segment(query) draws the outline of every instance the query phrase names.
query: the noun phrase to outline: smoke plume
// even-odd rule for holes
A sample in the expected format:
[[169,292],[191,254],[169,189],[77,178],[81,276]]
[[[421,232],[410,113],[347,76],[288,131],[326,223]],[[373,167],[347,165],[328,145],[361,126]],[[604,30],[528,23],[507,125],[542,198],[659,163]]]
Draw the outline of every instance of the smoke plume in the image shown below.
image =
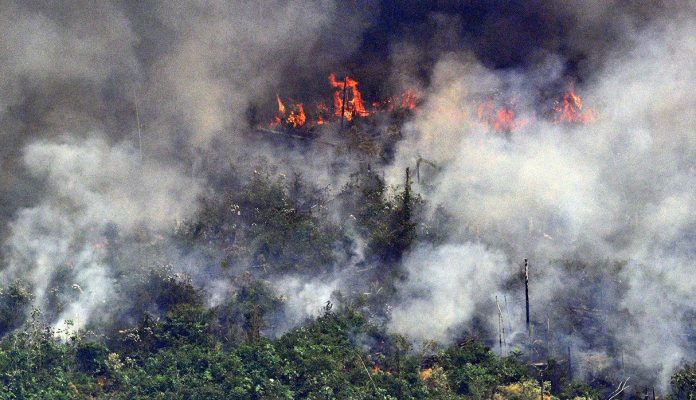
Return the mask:
[[[31,284],[36,307],[57,310],[47,317],[53,325],[74,319],[79,327],[109,316],[110,302],[125,300],[117,291],[118,279],[153,262],[152,254],[192,276],[217,306],[231,291],[227,273],[212,273],[211,260],[195,252],[183,256],[170,243],[177,221],[196,214],[200,196],[218,196],[232,176],[229,165],[258,157],[277,161],[283,173],[299,172],[334,193],[349,179],[344,173],[359,162],[340,150],[315,145],[303,150],[249,137],[273,107],[278,92],[306,101],[327,95],[327,73],[357,77],[366,98],[397,88],[415,87],[422,92],[421,107],[402,129],[393,160],[371,167],[383,170],[388,183],[402,185],[403,169],[423,157],[438,166],[419,186],[433,213],[440,207],[452,218],[444,245],[417,244],[399,265],[406,277],[396,285],[387,327],[416,340],[454,341],[473,324],[492,335],[499,327],[495,295],[508,299],[506,343],[523,346],[524,304],[520,299],[519,266],[524,258],[530,259],[533,326],[557,348],[569,345],[586,359],[625,359],[627,372],[656,377],[663,386],[677,365],[696,356],[689,320],[696,312],[696,282],[692,277],[696,244],[696,164],[696,92],[696,12],[692,2],[554,1],[525,2],[395,1],[237,1],[141,2],[132,0],[53,2],[7,0],[0,4],[0,196],[1,284],[22,278]],[[274,286],[286,299],[287,317],[281,331],[315,315],[336,290],[349,293],[364,282],[347,273],[308,278],[296,275],[274,277]],[[493,96],[513,100],[524,126],[508,134],[495,132],[475,115],[481,100]],[[596,116],[593,124],[558,123],[548,116],[559,94],[570,82]],[[359,255],[332,269],[375,265]],[[49,289],[56,282],[69,282],[68,290],[57,295]],[[577,304],[591,306],[592,317],[580,317]],[[324,135],[343,139],[338,129],[327,128]],[[580,367],[591,374],[590,361]],[[157,250],[142,250],[153,242]],[[110,246],[119,237],[119,250]]]
[[[627,41],[605,51],[609,53],[580,87],[584,104],[593,106],[598,116],[595,124],[554,124],[534,110],[541,76],[561,76],[560,71],[549,73],[534,71],[503,73],[487,68],[469,54],[449,55],[437,61],[423,115],[406,128],[409,137],[401,143],[393,179],[396,183],[403,165],[411,165],[421,155],[442,165],[442,173],[431,178],[433,204],[443,205],[458,220],[446,250],[436,249],[425,255],[419,250],[405,262],[411,275],[399,290],[406,295],[418,288],[417,314],[409,301],[398,304],[393,313],[392,328],[421,339],[443,339],[443,333],[475,317],[469,308],[488,313],[489,330],[496,332],[498,315],[491,308],[491,294],[502,291],[517,299],[516,330],[523,330],[523,293],[518,283],[511,292],[509,278],[515,271],[524,257],[532,262],[531,286],[533,317],[540,324],[557,324],[580,293],[586,291],[604,320],[597,336],[588,333],[589,323],[575,335],[561,326],[545,334],[574,345],[579,352],[597,350],[600,335],[611,340],[610,358],[622,354],[633,373],[648,372],[665,385],[675,367],[694,356],[689,319],[693,313],[694,289],[690,271],[694,264],[695,192],[694,156],[696,149],[693,113],[683,112],[696,106],[693,90],[696,20],[691,12],[678,19],[654,24],[627,35]],[[468,110],[475,110],[480,93],[503,93],[520,98],[521,115],[531,123],[507,136],[493,133]],[[477,297],[462,304],[470,292],[465,284],[450,284],[473,268],[482,286]],[[480,265],[480,255],[467,254],[473,243],[485,243],[492,252],[507,256],[489,258],[495,266]],[[438,329],[419,328],[418,315],[442,315]],[[442,260],[442,251],[453,252],[457,245],[463,257]],[[594,283],[579,276],[603,277]],[[444,284],[439,271],[449,271]],[[448,338],[456,338],[456,328]]]

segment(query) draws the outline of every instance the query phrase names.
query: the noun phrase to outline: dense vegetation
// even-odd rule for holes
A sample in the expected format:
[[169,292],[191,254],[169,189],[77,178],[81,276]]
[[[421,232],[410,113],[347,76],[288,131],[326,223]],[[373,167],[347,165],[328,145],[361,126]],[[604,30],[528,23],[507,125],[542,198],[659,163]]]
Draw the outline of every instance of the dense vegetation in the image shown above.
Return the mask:
[[[207,310],[199,304],[183,303],[174,307],[161,319],[146,318],[136,327],[108,338],[98,338],[85,333],[71,335],[62,341],[56,339],[55,332],[37,322],[38,314],[24,328],[7,335],[0,346],[0,399],[42,398],[47,399],[99,398],[122,399],[288,399],[301,398],[330,399],[489,398],[530,399],[539,397],[540,388],[517,353],[501,358],[474,340],[465,340],[449,348],[413,351],[403,338],[387,334],[369,323],[358,313],[350,309],[332,310],[329,303],[321,317],[274,340],[252,336],[239,344],[231,345],[219,339],[220,315],[214,310]],[[578,385],[565,385],[559,394],[564,398],[593,395],[591,391]]]
[[[81,288],[70,285],[70,268],[51,282],[44,310],[32,310],[32,289],[19,281],[0,289],[0,399],[407,399],[540,399],[544,381],[544,398],[576,399],[596,397],[613,389],[611,384],[589,386],[571,380],[564,364],[547,359],[542,374],[519,349],[503,357],[494,353],[473,332],[463,333],[456,343],[446,348],[431,342],[414,347],[407,339],[387,332],[379,322],[385,320],[385,300],[393,294],[393,283],[404,277],[398,261],[417,243],[437,244],[443,240],[444,214],[423,215],[423,198],[412,190],[408,172],[401,187],[388,187],[378,173],[363,165],[333,195],[295,175],[289,178],[267,167],[227,174],[221,193],[204,197],[195,218],[179,222],[167,243],[141,245],[139,239],[108,231],[109,263],[115,267],[115,299],[102,310],[102,315],[82,330],[57,330],[46,325],[70,303],[71,293]],[[354,263],[365,268],[358,278],[359,288],[374,287],[369,293],[334,293],[335,307],[328,301],[318,317],[279,334],[275,323],[284,318],[286,300],[276,294],[268,281],[285,273],[306,276],[329,274]],[[202,276],[225,280],[235,291],[213,307],[206,300],[206,293],[194,281]],[[696,365],[678,372],[672,380],[675,399],[692,399],[696,390]],[[175,245],[182,257],[195,256],[200,262],[197,278],[178,273],[168,262],[165,249]],[[133,254],[135,248],[148,256]]]

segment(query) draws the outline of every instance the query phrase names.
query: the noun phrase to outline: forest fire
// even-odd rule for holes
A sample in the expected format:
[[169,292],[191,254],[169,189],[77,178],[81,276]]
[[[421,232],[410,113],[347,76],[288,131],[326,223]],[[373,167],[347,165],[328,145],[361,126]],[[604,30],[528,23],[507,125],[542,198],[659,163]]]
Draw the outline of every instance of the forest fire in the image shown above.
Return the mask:
[[[333,88],[338,89],[333,93],[334,115],[340,118],[342,114],[347,121],[351,121],[354,115],[362,117],[368,116],[370,114],[365,108],[360,91],[357,88],[358,82],[350,77],[346,76],[343,81],[337,81],[335,76],[332,72],[329,77],[329,82]],[[349,90],[350,88],[350,98],[348,95]]]
[[[414,110],[418,107],[420,99],[416,91],[410,88],[400,95],[369,103],[369,110],[358,87],[358,81],[348,76],[339,81],[332,72],[327,79],[334,90],[331,95],[333,108],[324,102],[319,102],[305,110],[304,104],[292,102],[287,107],[279,95],[276,96],[277,114],[269,125],[272,129],[281,126],[294,129],[307,128],[323,125],[334,120],[352,121],[356,118],[362,118],[381,113],[389,113],[398,110]],[[520,117],[514,100],[500,101],[489,99],[479,104],[476,111],[479,122],[486,124],[494,131],[500,133],[510,133],[520,129],[528,124],[530,120]],[[572,82],[562,96],[562,100],[556,101],[551,111],[550,119],[555,123],[585,124],[594,122],[596,114],[590,109],[584,107],[581,99],[575,92]]]
[[296,128],[303,126],[307,120],[303,105],[302,103],[295,104],[293,103],[292,109],[286,117],[286,108],[281,99],[279,95],[277,97],[278,113],[274,120],[270,125],[270,127],[274,127],[278,125],[282,122],[289,126]]
[[401,106],[402,108],[411,110],[415,109],[417,105],[418,99],[417,93],[413,90],[407,90],[402,96]]
[[571,82],[564,94],[562,101],[556,103],[553,108],[555,114],[554,119],[554,123],[568,123],[585,124],[594,122],[595,116],[592,110],[588,109],[583,109],[583,104],[581,99],[574,91],[574,86]]
[[479,121],[487,124],[497,132],[505,133],[509,133],[522,127],[529,122],[525,119],[521,119],[517,118],[511,106],[503,105],[498,105],[492,100],[488,100],[479,105],[477,109],[477,114]]
[[306,120],[306,116],[304,111],[303,104],[299,103],[301,104],[297,104],[297,113],[293,109],[288,116],[287,120],[288,124],[292,125],[293,128],[296,128],[305,124]]
[[303,103],[292,103],[291,107],[286,107],[279,95],[276,96],[277,108],[277,114],[269,125],[272,128],[282,126],[290,128],[311,127],[324,124],[335,119],[342,119],[346,121],[352,121],[357,117],[367,117],[374,114],[392,112],[398,109],[413,110],[417,107],[419,99],[416,91],[411,89],[407,90],[398,97],[394,98],[390,97],[385,100],[369,103],[372,107],[368,110],[363,99],[362,93],[358,89],[358,81],[346,75],[343,80],[337,80],[335,74],[331,73],[328,78],[330,86],[335,89],[332,95],[333,110],[324,102],[319,102],[306,113]]
[[379,101],[373,102],[372,105],[374,112],[391,112],[396,109],[415,110],[419,102],[419,98],[415,90],[408,89],[398,98],[389,97],[381,102]]
[[[477,116],[479,121],[487,125],[496,132],[505,133],[513,132],[525,126],[530,122],[527,119],[521,118],[517,115],[514,98],[512,100],[501,102],[494,100],[487,100],[481,103],[477,108]],[[563,93],[562,100],[556,101],[551,111],[551,115],[545,113],[539,114],[551,119],[551,121],[557,124],[563,123],[568,124],[586,124],[594,122],[596,118],[595,114],[591,109],[583,108],[583,104],[581,98],[574,92],[574,85],[570,83],[566,91]]]

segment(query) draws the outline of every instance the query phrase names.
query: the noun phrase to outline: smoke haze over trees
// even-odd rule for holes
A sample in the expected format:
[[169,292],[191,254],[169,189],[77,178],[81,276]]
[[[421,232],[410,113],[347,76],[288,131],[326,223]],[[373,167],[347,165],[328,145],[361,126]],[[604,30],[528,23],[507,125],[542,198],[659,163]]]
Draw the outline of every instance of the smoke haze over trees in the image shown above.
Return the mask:
[[[0,4],[0,327],[4,347],[23,334],[23,351],[42,341],[54,351],[101,361],[84,369],[114,382],[113,391],[148,374],[145,360],[157,349],[185,343],[214,358],[216,345],[232,356],[224,368],[254,377],[252,363],[266,363],[250,353],[279,352],[299,369],[306,358],[291,349],[313,340],[344,341],[366,361],[346,353],[325,362],[326,371],[384,369],[379,378],[361,374],[360,388],[401,398],[455,394],[476,396],[533,378],[523,363],[568,358],[575,375],[607,394],[629,376],[634,386],[687,396],[694,386],[684,366],[696,361],[696,280],[693,276],[696,248],[696,8],[690,1],[631,3],[589,0],[571,2],[335,1],[57,2],[7,0]],[[281,97],[290,104],[329,102],[334,91],[326,77],[355,77],[367,105],[408,90],[417,94],[417,106],[346,121],[338,117],[312,129],[268,128]],[[278,382],[266,395],[305,397],[321,389],[295,386],[291,371],[264,372]],[[555,116],[566,92],[579,94],[591,123],[569,123]],[[495,112],[514,110],[517,123],[499,131],[479,117],[484,103]],[[506,372],[484,385],[461,371],[471,356],[485,364],[485,375],[497,368]],[[527,333],[521,264],[529,259],[533,336]],[[55,342],[30,329],[46,324],[62,341]],[[417,375],[425,369],[442,376],[442,387]],[[469,345],[472,337],[495,349],[501,358]],[[565,390],[552,378],[556,396]]]

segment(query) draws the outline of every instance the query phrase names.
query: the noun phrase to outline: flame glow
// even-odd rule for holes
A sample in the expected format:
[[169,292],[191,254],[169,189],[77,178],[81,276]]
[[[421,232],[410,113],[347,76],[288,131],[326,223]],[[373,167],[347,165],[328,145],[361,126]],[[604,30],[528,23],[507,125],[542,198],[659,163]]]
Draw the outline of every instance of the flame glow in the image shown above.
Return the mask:
[[553,108],[555,114],[554,118],[554,122],[559,123],[574,123],[585,124],[594,122],[595,116],[592,110],[588,109],[583,109],[583,104],[581,99],[574,91],[574,86],[571,82],[564,94],[562,101],[556,103]]
[[357,81],[347,76],[343,81],[337,81],[335,76],[332,72],[329,77],[329,82],[333,88],[338,89],[333,93],[334,111],[334,115],[340,117],[343,112],[345,120],[351,121],[354,115],[362,117],[368,116],[370,114],[366,109],[360,92],[357,87],[358,83]]
[[[382,113],[388,113],[398,110],[416,110],[420,101],[418,94],[415,90],[410,89],[403,92],[400,96],[388,97],[384,100],[371,102],[369,111],[365,105],[362,94],[358,89],[358,81],[346,75],[343,80],[337,80],[335,74],[331,73],[328,79],[330,85],[334,90],[332,94],[333,110],[325,102],[320,102],[309,108],[309,112],[305,111],[304,104],[291,101],[291,106],[286,106],[279,95],[276,95],[277,113],[269,125],[272,129],[279,126],[296,129],[301,127],[310,128],[326,124],[337,119],[352,121],[356,118]],[[498,133],[511,133],[527,125],[529,120],[519,117],[516,111],[514,99],[502,102],[493,99],[482,102],[477,108],[476,113],[480,122],[485,124]],[[594,112],[584,107],[581,99],[575,92],[571,82],[560,100],[556,101],[552,109],[551,120],[555,123],[587,124],[596,120]]]
[[488,100],[480,104],[477,109],[477,115],[480,121],[487,124],[497,132],[508,133],[516,130],[524,126],[529,122],[525,119],[519,119],[516,117],[512,107],[503,105],[498,105],[492,100]]
[[332,94],[333,110],[323,102],[316,103],[314,107],[308,107],[309,112],[305,111],[304,104],[292,102],[291,106],[286,106],[278,95],[276,95],[277,113],[269,125],[272,128],[282,126],[295,129],[302,127],[308,128],[325,124],[331,121],[342,117],[346,121],[352,121],[358,117],[367,117],[374,114],[390,112],[400,109],[409,110],[414,110],[417,106],[419,99],[417,92],[411,89],[407,90],[399,97],[394,98],[389,97],[383,101],[376,101],[371,103],[371,108],[368,110],[363,99],[362,93],[358,90],[358,81],[346,75],[343,80],[337,80],[335,74],[331,73],[328,80],[331,87],[335,89]]
[[296,105],[297,111],[293,110],[291,111],[286,120],[288,124],[295,128],[299,127],[305,124],[306,120],[306,117],[302,103]]
[[291,111],[286,115],[286,107],[278,94],[277,99],[278,113],[274,119],[270,124],[270,127],[275,127],[279,125],[283,122],[287,125],[296,128],[303,126],[307,120],[307,119],[302,102],[297,104],[293,103]]
[[281,100],[279,95],[277,95],[278,110],[280,115],[284,115],[285,113],[285,107]]
[[418,100],[418,96],[414,90],[408,90],[402,95],[401,106],[402,108],[412,110],[416,108]]

